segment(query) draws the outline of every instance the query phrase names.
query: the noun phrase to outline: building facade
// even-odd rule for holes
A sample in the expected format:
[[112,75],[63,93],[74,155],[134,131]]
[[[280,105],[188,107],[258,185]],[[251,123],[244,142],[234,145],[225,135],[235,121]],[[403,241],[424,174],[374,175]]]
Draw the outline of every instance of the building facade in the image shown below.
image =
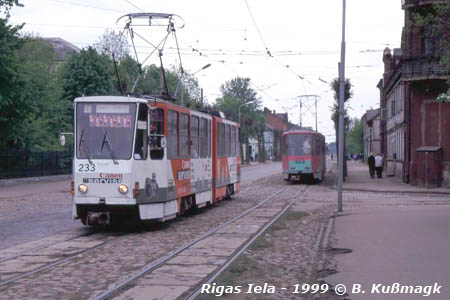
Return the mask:
[[433,35],[431,25],[418,26],[414,19],[416,15],[429,13],[433,11],[433,5],[446,3],[444,1],[420,0],[402,0],[402,7],[405,12],[405,24],[402,35],[402,48],[392,51],[388,47],[383,54],[383,60],[385,68],[383,79],[379,84],[380,92],[381,120],[381,149],[385,157],[385,161],[388,172],[395,170],[397,176],[401,176],[404,182],[427,187],[439,186],[450,187],[450,103],[439,103],[436,98],[448,89],[447,81],[450,77],[448,72],[440,62],[440,58],[445,50],[439,40],[450,36],[449,19],[444,19],[446,24],[439,36]]
[[280,145],[282,133],[289,130],[288,114],[286,113],[281,114],[274,111],[269,110],[268,108],[264,108],[264,115],[267,123],[266,128],[264,135],[265,140],[264,145],[266,151],[266,155],[270,153],[271,159],[277,161],[281,160],[281,149]]
[[364,137],[363,145],[364,149],[364,158],[366,162],[368,157],[370,153],[375,153],[373,154],[381,153],[380,130],[380,109],[375,109],[373,110],[367,110],[365,114],[363,115],[362,119],[363,123]]

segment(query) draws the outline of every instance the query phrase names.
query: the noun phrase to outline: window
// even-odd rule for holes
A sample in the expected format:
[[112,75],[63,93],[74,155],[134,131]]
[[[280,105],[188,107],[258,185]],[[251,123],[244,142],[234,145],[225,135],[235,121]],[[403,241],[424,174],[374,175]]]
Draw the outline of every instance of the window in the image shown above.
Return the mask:
[[178,113],[174,111],[170,110],[168,110],[167,125],[167,135],[168,139],[167,144],[167,155],[168,159],[173,159],[178,157]]
[[180,142],[179,147],[179,152],[180,158],[189,158],[190,154],[189,135],[189,115],[182,113],[180,115],[179,142]]
[[211,120],[208,120],[207,138],[208,142],[207,141],[208,147],[208,157],[211,157],[211,131],[212,133],[211,128],[212,128],[211,125]]
[[287,140],[287,144],[284,146],[287,146],[287,155],[292,156],[296,156],[311,155],[312,153],[312,145],[313,141],[310,135],[295,134],[291,134],[287,136],[286,135]]
[[219,123],[218,126],[218,146],[217,144],[218,150],[218,157],[224,157],[225,155],[225,126],[223,123]]
[[231,129],[231,151],[230,155],[232,156],[236,156],[236,127],[232,126]]
[[150,112],[150,139],[149,143],[150,147],[150,155],[151,159],[164,159],[164,149],[161,144],[162,139],[164,136],[164,111],[161,109],[152,109]]
[[199,117],[193,116],[191,118],[191,139],[192,143],[191,150],[191,158],[199,158]]
[[396,112],[395,99],[392,99],[391,104],[391,118],[395,116],[396,114]]
[[139,104],[138,119],[136,129],[135,147],[134,152],[134,159],[139,160],[146,160],[148,155],[147,129],[148,125],[147,121],[148,115],[148,108],[146,104]]
[[237,152],[237,156],[241,156],[241,149],[240,138],[241,130],[239,127],[237,130],[236,142],[237,146],[236,144]]
[[226,125],[225,128],[225,156],[228,157],[230,156],[231,150],[231,142],[230,133],[231,135],[230,129],[230,125]]
[[106,159],[111,160],[113,156],[119,160],[128,160],[133,158],[133,142],[135,135],[135,123],[138,106],[136,103],[77,103],[76,108],[76,152],[77,158],[84,159]]
[[201,118],[200,127],[200,157],[202,158],[206,158],[208,155],[208,143],[209,145],[208,136],[208,120],[204,118]]

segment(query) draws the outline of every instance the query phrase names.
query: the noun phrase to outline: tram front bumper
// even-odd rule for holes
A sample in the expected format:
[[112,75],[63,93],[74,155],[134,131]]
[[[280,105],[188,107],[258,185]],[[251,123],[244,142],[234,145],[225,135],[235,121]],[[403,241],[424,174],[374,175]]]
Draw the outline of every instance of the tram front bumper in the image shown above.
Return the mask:
[[102,204],[109,205],[136,205],[136,199],[134,198],[120,197],[74,197],[73,199],[73,203],[76,204],[88,204],[93,205],[98,204],[98,205]]

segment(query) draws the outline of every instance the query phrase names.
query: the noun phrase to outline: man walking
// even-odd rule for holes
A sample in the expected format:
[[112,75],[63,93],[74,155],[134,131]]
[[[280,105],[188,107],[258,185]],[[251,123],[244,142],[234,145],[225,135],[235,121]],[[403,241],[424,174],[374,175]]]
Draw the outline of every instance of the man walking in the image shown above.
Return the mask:
[[375,158],[373,154],[374,153],[370,153],[369,157],[368,158],[368,163],[370,176],[373,180],[374,179],[375,169]]
[[375,158],[375,168],[377,175],[378,178],[382,178],[383,166],[383,157],[379,154],[381,153],[377,153],[377,156]]

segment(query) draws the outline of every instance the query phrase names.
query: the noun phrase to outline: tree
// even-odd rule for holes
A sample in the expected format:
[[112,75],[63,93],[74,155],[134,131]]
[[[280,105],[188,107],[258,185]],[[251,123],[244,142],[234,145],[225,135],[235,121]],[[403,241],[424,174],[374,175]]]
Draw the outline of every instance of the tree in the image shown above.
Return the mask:
[[[330,85],[334,94],[334,99],[335,101],[331,109],[332,110],[332,114],[331,118],[334,123],[335,127],[336,137],[336,141],[338,141],[338,134],[339,126],[338,128],[339,114],[339,101],[340,87],[339,78],[334,78]],[[347,78],[345,82],[344,89],[344,125],[345,131],[347,133],[350,120],[347,113],[347,108],[346,110],[345,105],[348,101],[353,95],[351,80]]]
[[[333,121],[335,126],[336,138],[337,154],[339,154],[339,125],[338,127],[339,119],[339,105],[340,85],[339,78],[334,78],[330,85],[334,94],[334,99],[335,101],[332,108],[332,114],[331,118]],[[352,85],[350,79],[346,78],[344,86],[344,156],[345,158],[345,146],[346,132],[348,131],[349,123],[349,118],[347,113],[347,109],[345,107],[346,102],[353,96]],[[347,168],[346,163],[344,159],[344,179],[347,173]]]
[[357,118],[355,118],[350,120],[350,122],[348,134],[347,149],[346,149],[348,153],[354,153],[356,154],[363,153],[364,149],[364,125],[362,120]]
[[116,33],[114,30],[106,29],[104,33],[93,46],[99,54],[107,54],[111,59],[115,58],[117,61],[121,61],[121,60],[129,55],[129,46],[128,41],[125,35]]
[[[432,4],[414,12],[413,15],[413,25],[423,31],[425,40],[431,43],[435,51],[434,52],[435,58],[439,61],[443,74],[450,75],[450,34],[449,30],[450,26],[450,4],[446,3],[441,3],[439,4]],[[450,78],[447,82],[447,91],[438,96],[437,101],[442,102],[450,102]]]
[[14,5],[17,6],[22,7],[23,5],[19,3],[19,0],[0,0],[0,13],[1,13],[5,14],[6,18],[7,19],[8,19],[10,15],[9,13],[11,9]]
[[[265,118],[263,112],[259,110],[260,102],[256,92],[251,87],[250,78],[237,77],[222,85],[220,89],[223,95],[222,98],[218,98],[216,101],[215,108],[224,112],[229,119],[239,121],[238,111],[240,106],[241,141],[247,145],[245,150],[247,163],[249,160],[249,138],[252,137],[257,138],[259,143],[259,148],[261,147],[261,143],[264,143],[263,138],[263,134],[265,127]],[[250,103],[247,105],[242,105],[246,103]]]
[[79,52],[71,55],[63,66],[61,75],[63,91],[63,98],[72,101],[77,97],[84,96],[117,95],[118,93],[114,86],[114,73],[112,60],[105,54],[99,54],[91,47],[90,47]]

